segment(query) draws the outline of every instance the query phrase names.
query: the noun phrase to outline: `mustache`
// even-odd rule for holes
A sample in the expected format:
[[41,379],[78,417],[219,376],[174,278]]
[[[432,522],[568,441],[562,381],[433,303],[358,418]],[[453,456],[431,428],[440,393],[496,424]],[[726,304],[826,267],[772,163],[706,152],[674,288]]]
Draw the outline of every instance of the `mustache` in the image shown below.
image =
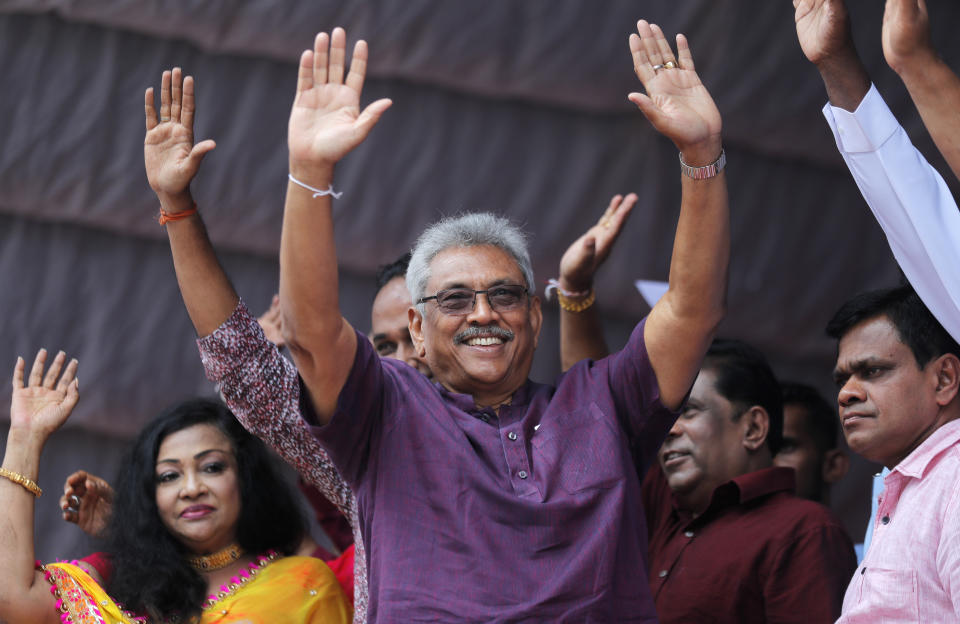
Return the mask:
[[470,327],[454,336],[454,344],[460,344],[474,338],[491,336],[500,338],[506,341],[514,339],[514,333],[510,330],[498,326],[493,325],[484,327],[476,326]]

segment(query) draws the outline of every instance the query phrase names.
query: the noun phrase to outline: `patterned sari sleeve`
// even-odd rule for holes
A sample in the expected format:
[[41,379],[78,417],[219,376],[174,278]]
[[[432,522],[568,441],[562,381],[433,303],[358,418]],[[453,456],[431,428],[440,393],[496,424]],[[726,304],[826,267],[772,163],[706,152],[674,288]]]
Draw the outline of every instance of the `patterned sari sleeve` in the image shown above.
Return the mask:
[[299,411],[300,388],[296,369],[265,336],[256,319],[251,316],[244,303],[240,302],[231,316],[211,334],[198,340],[198,345],[207,377],[218,385],[226,403],[243,426],[270,446],[306,480],[338,507],[353,523],[355,519],[355,505],[353,492],[342,478],[323,449],[308,429]]
[[56,599],[56,608],[63,622],[73,624],[146,624],[147,619],[126,611],[111,599],[101,587],[82,568],[70,563],[62,562],[47,565],[41,567]]

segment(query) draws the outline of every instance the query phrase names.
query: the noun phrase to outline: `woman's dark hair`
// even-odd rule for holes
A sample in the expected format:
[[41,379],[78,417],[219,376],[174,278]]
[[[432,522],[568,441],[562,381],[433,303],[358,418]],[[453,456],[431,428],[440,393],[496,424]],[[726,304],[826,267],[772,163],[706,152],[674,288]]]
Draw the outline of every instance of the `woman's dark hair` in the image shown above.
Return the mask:
[[293,492],[281,477],[263,443],[244,429],[225,405],[216,400],[194,399],[174,405],[165,411],[141,432],[124,459],[117,482],[112,515],[106,534],[106,550],[113,563],[113,572],[107,583],[107,592],[125,608],[159,620],[176,614],[186,618],[200,614],[206,595],[206,583],[199,573],[185,561],[186,550],[167,530],[160,518],[156,502],[156,461],[160,445],[168,435],[196,425],[207,424],[217,427],[230,441],[237,461],[241,507],[237,529],[237,541],[247,552],[257,554],[273,548],[288,555],[296,550],[306,530],[304,518]]

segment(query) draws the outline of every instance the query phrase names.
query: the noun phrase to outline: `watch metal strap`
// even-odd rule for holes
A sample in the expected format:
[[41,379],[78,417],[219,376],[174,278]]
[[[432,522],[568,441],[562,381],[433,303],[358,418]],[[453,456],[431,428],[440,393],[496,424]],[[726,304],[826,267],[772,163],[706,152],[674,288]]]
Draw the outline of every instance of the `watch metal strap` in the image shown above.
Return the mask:
[[726,159],[725,150],[721,150],[721,153],[717,160],[708,165],[700,167],[694,167],[687,164],[683,161],[682,152],[679,156],[681,166],[681,170],[684,175],[696,180],[701,180],[714,177],[720,173],[725,168],[727,160]]

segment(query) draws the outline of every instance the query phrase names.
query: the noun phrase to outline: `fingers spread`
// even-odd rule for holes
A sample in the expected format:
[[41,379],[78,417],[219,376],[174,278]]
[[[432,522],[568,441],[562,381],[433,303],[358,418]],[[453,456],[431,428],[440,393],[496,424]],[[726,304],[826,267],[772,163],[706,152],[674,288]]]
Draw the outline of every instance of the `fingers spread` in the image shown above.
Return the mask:
[[639,36],[636,34],[631,34],[629,38],[629,43],[636,75],[644,85],[655,76],[655,72],[652,68],[652,64],[648,58]]
[[178,123],[180,122],[181,118],[182,86],[183,80],[181,67],[176,67],[172,70],[171,87],[171,120]]
[[28,383],[29,386],[40,386],[42,381],[42,376],[47,354],[46,350],[41,348],[38,352],[36,356],[29,376]]
[[681,67],[690,70],[695,70],[694,62],[687,38],[682,34],[677,34],[676,39],[677,45],[678,59]]
[[368,51],[366,42],[362,40],[358,40],[355,46],[351,62],[349,74],[347,75],[345,84],[358,93],[362,92],[363,85],[367,66]]
[[322,32],[315,37],[313,60],[313,67],[314,73],[313,78],[315,84],[326,84],[328,80],[329,45],[330,39],[328,33]]
[[188,157],[189,167],[195,173],[206,154],[213,150],[216,146],[215,141],[208,139],[194,145]]
[[43,379],[43,388],[52,388],[57,381],[57,377],[60,373],[60,369],[63,368],[63,361],[68,355],[62,351],[57,351],[57,355],[53,357],[53,362],[47,372]]
[[298,94],[312,88],[314,83],[314,67],[313,69],[314,53],[312,50],[305,50],[301,55],[298,71],[297,90]]
[[355,125],[361,132],[364,138],[377,122],[381,116],[392,104],[392,100],[385,98],[374,102],[368,105],[357,118]]
[[673,60],[676,64],[676,59],[668,41],[667,40],[661,28],[655,24],[651,24],[651,29],[654,34],[654,42],[657,46],[658,50],[661,55],[662,63],[666,63]]
[[171,72],[168,70],[163,72],[161,83],[161,104],[159,121],[162,122],[169,121],[171,112]]
[[57,385],[57,390],[66,392],[68,391],[68,387],[75,379],[76,372],[78,367],[78,360],[74,358],[69,363],[66,368]]
[[329,64],[328,82],[332,84],[340,84],[343,82],[345,58],[346,35],[343,28],[338,27],[333,30],[331,37]]
[[158,124],[157,115],[154,102],[154,92],[152,87],[146,89],[144,98],[146,129],[148,131],[152,130]]
[[79,382],[76,377],[67,387],[65,399],[60,406],[68,413],[75,407],[79,399]]
[[648,22],[644,20],[640,20],[637,25],[640,41],[652,66],[656,66],[664,62],[658,43],[656,41],[656,35]]
[[61,350],[56,355],[53,362],[47,371],[43,381],[43,387],[50,389],[53,389],[61,369],[66,356],[64,352]]
[[195,105],[194,94],[194,80],[192,76],[188,76],[183,79],[182,100],[182,104],[180,122],[192,132],[193,126]]
[[22,357],[18,356],[16,361],[12,383],[13,390],[16,391],[23,388],[23,379],[25,366],[25,362]]
[[659,109],[656,105],[647,95],[639,93],[630,93],[627,98],[636,105],[655,128],[659,127],[659,123],[661,119],[661,113]]

